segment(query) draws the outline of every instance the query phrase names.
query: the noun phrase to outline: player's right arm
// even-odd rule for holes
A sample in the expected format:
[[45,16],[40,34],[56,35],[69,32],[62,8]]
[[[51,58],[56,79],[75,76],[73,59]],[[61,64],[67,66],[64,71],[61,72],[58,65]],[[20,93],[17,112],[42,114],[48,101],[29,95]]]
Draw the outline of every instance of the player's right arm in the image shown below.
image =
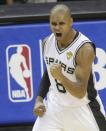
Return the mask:
[[44,114],[46,110],[45,106],[43,102],[43,100],[46,96],[49,89],[50,83],[47,71],[46,69],[41,80],[38,93],[38,96],[37,96],[34,108],[34,113],[36,116],[40,116],[40,117],[44,115],[42,114]]
[[[50,83],[47,70],[46,69],[41,80],[38,93],[38,96],[37,96],[34,108],[34,113],[35,115],[40,117],[44,115],[42,114],[44,114],[46,110],[45,106],[43,102],[43,100],[46,96],[47,93],[49,89]],[[43,41],[42,44],[42,52],[44,55],[44,47],[48,38],[47,36]]]

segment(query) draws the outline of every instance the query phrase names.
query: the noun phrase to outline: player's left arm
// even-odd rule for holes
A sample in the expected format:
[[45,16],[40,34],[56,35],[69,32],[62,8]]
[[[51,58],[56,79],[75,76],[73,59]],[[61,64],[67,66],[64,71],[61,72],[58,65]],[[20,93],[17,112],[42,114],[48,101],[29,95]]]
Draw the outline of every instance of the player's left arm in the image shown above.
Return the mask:
[[51,73],[53,77],[61,82],[61,83],[68,92],[72,95],[76,97],[81,99],[82,98],[84,97],[87,91],[87,87],[88,81],[92,68],[92,62],[94,61],[95,53],[93,47],[92,48],[91,44],[87,43],[81,47],[78,52],[76,58],[76,64],[75,73],[77,81],[75,82],[73,82],[63,75],[61,66],[55,66],[51,68]]
[[78,53],[76,57],[76,61],[77,67],[76,65],[75,73],[77,80],[76,84],[75,84],[77,88],[74,89],[76,89],[75,94],[76,96],[80,98],[84,97],[87,91],[88,83],[89,78],[92,71],[92,64],[94,60],[95,56],[95,52],[93,46],[91,44],[87,43],[78,51]]

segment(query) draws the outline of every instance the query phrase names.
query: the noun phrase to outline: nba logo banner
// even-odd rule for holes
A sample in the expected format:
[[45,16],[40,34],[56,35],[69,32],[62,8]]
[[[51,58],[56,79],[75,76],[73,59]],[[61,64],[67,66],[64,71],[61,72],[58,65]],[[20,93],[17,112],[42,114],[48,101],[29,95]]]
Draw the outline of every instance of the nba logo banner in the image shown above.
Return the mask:
[[23,102],[27,101],[25,102],[31,101],[33,97],[33,93],[32,78],[32,73],[31,58],[31,54],[30,47],[28,45],[24,44],[20,45],[9,45],[6,50],[7,69],[8,83],[8,93],[9,99],[13,102]]

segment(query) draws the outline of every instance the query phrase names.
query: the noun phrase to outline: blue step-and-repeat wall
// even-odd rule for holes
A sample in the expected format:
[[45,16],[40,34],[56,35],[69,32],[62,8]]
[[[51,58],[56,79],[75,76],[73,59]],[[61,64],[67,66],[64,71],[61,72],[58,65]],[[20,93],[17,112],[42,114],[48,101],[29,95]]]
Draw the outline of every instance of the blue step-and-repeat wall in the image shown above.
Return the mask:
[[[11,25],[1,26],[0,29],[0,125],[15,124],[19,124],[32,122],[36,119],[33,113],[33,108],[38,89],[39,83],[40,80],[43,73],[44,68],[43,64],[42,55],[41,44],[41,40],[51,33],[49,24],[47,23],[43,23],[45,24],[33,24],[15,25]],[[95,43],[97,48],[96,49],[97,52],[96,59],[93,65],[93,68],[96,75],[96,89],[98,90],[99,94],[104,106],[105,111],[106,113],[106,27],[106,21],[89,21],[85,22],[75,22],[73,26],[76,30],[80,31],[86,35]]]

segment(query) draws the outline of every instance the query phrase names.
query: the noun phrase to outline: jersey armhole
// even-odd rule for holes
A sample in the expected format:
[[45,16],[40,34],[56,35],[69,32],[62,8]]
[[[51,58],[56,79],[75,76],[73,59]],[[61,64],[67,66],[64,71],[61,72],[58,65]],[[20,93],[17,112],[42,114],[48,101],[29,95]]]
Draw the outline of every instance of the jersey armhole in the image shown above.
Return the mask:
[[73,64],[76,68],[77,63],[76,60],[76,58],[77,54],[81,47],[87,43],[88,43],[93,47],[95,54],[96,57],[96,48],[94,43],[90,41],[83,41],[78,47],[75,52]]
[[42,54],[44,55],[45,50],[45,46],[47,42],[49,36],[48,36],[42,40]]

